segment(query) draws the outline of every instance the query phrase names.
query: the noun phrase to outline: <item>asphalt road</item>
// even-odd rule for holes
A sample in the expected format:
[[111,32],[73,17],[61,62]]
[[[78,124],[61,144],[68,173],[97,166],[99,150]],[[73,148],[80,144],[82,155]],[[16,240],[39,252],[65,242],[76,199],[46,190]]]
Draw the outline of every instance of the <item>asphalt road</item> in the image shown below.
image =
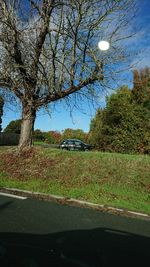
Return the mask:
[[148,266],[150,250],[150,220],[138,219],[119,216],[93,210],[57,204],[57,203],[27,199],[23,200],[0,196],[0,266],[50,266],[81,266],[85,267],[104,266]]

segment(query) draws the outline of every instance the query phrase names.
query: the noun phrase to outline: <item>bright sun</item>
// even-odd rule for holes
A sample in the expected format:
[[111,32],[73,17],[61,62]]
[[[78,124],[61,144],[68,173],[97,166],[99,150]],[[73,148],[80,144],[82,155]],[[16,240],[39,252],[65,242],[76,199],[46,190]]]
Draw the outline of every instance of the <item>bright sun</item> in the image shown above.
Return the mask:
[[109,49],[110,45],[108,41],[100,41],[98,44],[99,49],[103,51],[105,51]]

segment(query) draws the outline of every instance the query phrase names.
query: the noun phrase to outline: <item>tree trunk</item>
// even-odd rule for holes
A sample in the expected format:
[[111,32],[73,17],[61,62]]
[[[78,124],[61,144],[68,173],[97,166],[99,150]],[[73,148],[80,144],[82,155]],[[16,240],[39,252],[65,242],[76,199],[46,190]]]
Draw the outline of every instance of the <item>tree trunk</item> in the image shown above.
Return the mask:
[[33,105],[28,103],[29,104],[23,105],[22,114],[22,118],[21,131],[19,143],[19,150],[21,151],[25,149],[30,149],[32,145],[32,135],[34,127],[34,124],[36,116],[36,110]]

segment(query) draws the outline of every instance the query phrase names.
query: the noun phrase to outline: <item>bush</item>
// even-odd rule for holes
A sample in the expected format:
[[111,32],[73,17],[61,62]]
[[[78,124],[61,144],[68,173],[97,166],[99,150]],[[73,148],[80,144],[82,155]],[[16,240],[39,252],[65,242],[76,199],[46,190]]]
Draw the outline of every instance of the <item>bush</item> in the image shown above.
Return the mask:
[[145,107],[141,104],[136,103],[132,98],[132,91],[126,87],[122,87],[109,97],[107,99],[107,104],[104,110],[99,109],[96,114],[94,119],[92,119],[90,128],[90,132],[89,136],[93,145],[97,148],[103,151],[125,153],[135,153],[150,154],[150,110]]
[[50,132],[45,132],[44,134],[45,142],[49,144],[58,144],[61,140],[62,136],[61,138],[61,133],[57,131],[48,131]]
[[44,141],[45,140],[45,136],[43,132],[41,130],[37,129],[33,132],[33,137],[34,141]]

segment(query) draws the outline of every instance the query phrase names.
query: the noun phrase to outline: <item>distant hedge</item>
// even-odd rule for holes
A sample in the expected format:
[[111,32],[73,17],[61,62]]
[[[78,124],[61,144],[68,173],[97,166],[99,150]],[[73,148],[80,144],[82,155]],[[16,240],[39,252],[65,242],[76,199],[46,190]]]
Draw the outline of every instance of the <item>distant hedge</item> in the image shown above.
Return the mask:
[[19,139],[20,135],[19,134],[11,133],[0,133],[0,146],[7,146],[7,145],[9,146],[14,145],[18,145],[19,143]]

